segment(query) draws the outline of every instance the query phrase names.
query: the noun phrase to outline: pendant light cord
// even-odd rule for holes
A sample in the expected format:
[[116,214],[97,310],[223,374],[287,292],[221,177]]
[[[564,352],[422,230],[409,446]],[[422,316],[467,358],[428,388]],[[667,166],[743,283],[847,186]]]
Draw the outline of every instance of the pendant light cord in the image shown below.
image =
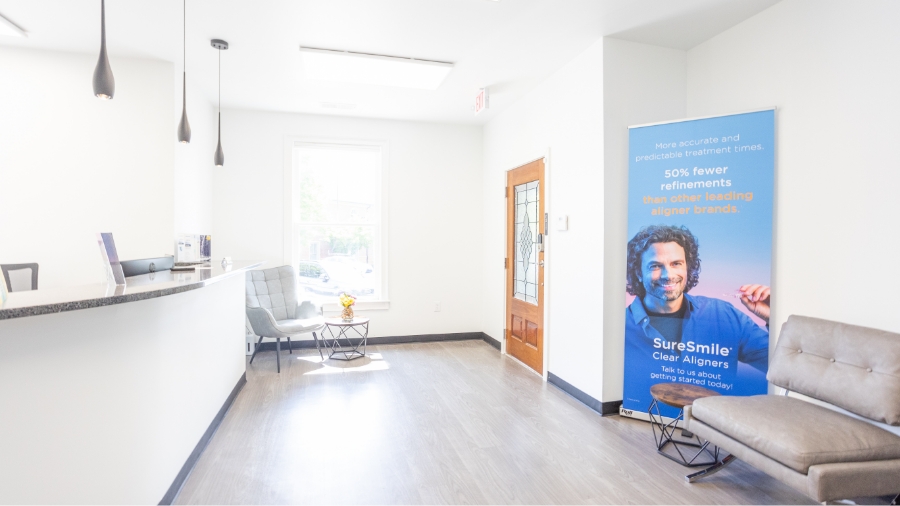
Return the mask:
[[219,66],[218,73],[218,103],[219,113],[221,110],[221,49],[219,49],[218,68]]
[[186,0],[183,0],[183,72],[186,72]]
[[101,44],[105,47],[106,38],[105,33],[105,0],[101,0]]

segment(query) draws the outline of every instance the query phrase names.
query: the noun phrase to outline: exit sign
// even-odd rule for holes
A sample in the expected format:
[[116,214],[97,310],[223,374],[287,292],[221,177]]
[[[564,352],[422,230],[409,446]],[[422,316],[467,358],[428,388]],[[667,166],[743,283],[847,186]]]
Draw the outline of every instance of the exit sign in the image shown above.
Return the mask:
[[474,112],[476,115],[480,113],[489,107],[488,100],[488,95],[487,88],[480,88],[478,93],[475,98]]

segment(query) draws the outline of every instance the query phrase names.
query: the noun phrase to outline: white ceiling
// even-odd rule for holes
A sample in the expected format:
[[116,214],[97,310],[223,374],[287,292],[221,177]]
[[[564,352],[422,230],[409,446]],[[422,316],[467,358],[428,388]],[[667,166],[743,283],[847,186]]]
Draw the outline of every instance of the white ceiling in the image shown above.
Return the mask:
[[[208,42],[215,37],[229,41],[230,49],[222,54],[222,107],[473,124],[483,124],[604,35],[673,48],[688,49],[780,1],[776,0],[255,0],[187,0],[187,67],[189,87],[198,87],[211,102],[216,96],[216,52]],[[300,45],[455,62],[455,68],[437,91],[320,82],[305,79],[298,49]],[[0,0],[0,14],[29,32],[29,38],[0,37],[0,45],[95,54],[99,51],[100,0]],[[179,71],[182,64],[182,0],[107,0],[107,44],[114,73],[116,57],[140,57],[174,62]],[[491,109],[475,117],[471,109],[476,91],[485,85],[491,90]]]

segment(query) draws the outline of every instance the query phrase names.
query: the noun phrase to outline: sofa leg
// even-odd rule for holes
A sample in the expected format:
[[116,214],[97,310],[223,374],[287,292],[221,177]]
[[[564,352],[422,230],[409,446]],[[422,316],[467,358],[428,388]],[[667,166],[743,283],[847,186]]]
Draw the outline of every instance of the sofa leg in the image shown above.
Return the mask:
[[703,470],[686,476],[685,478],[688,483],[692,483],[702,478],[704,478],[716,473],[734,461],[737,460],[735,456],[730,454],[719,462]]

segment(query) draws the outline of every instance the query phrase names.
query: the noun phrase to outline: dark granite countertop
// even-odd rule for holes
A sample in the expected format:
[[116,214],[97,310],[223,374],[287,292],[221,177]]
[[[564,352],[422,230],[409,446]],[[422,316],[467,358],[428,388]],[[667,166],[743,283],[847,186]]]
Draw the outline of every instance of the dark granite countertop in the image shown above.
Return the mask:
[[246,271],[262,265],[262,260],[261,261],[237,262],[225,268],[214,263],[211,267],[197,268],[193,271],[180,272],[162,271],[128,278],[125,286],[99,284],[10,293],[8,299],[0,307],[0,320],[47,314],[112,305],[160,297],[197,289],[236,275],[242,275]]

